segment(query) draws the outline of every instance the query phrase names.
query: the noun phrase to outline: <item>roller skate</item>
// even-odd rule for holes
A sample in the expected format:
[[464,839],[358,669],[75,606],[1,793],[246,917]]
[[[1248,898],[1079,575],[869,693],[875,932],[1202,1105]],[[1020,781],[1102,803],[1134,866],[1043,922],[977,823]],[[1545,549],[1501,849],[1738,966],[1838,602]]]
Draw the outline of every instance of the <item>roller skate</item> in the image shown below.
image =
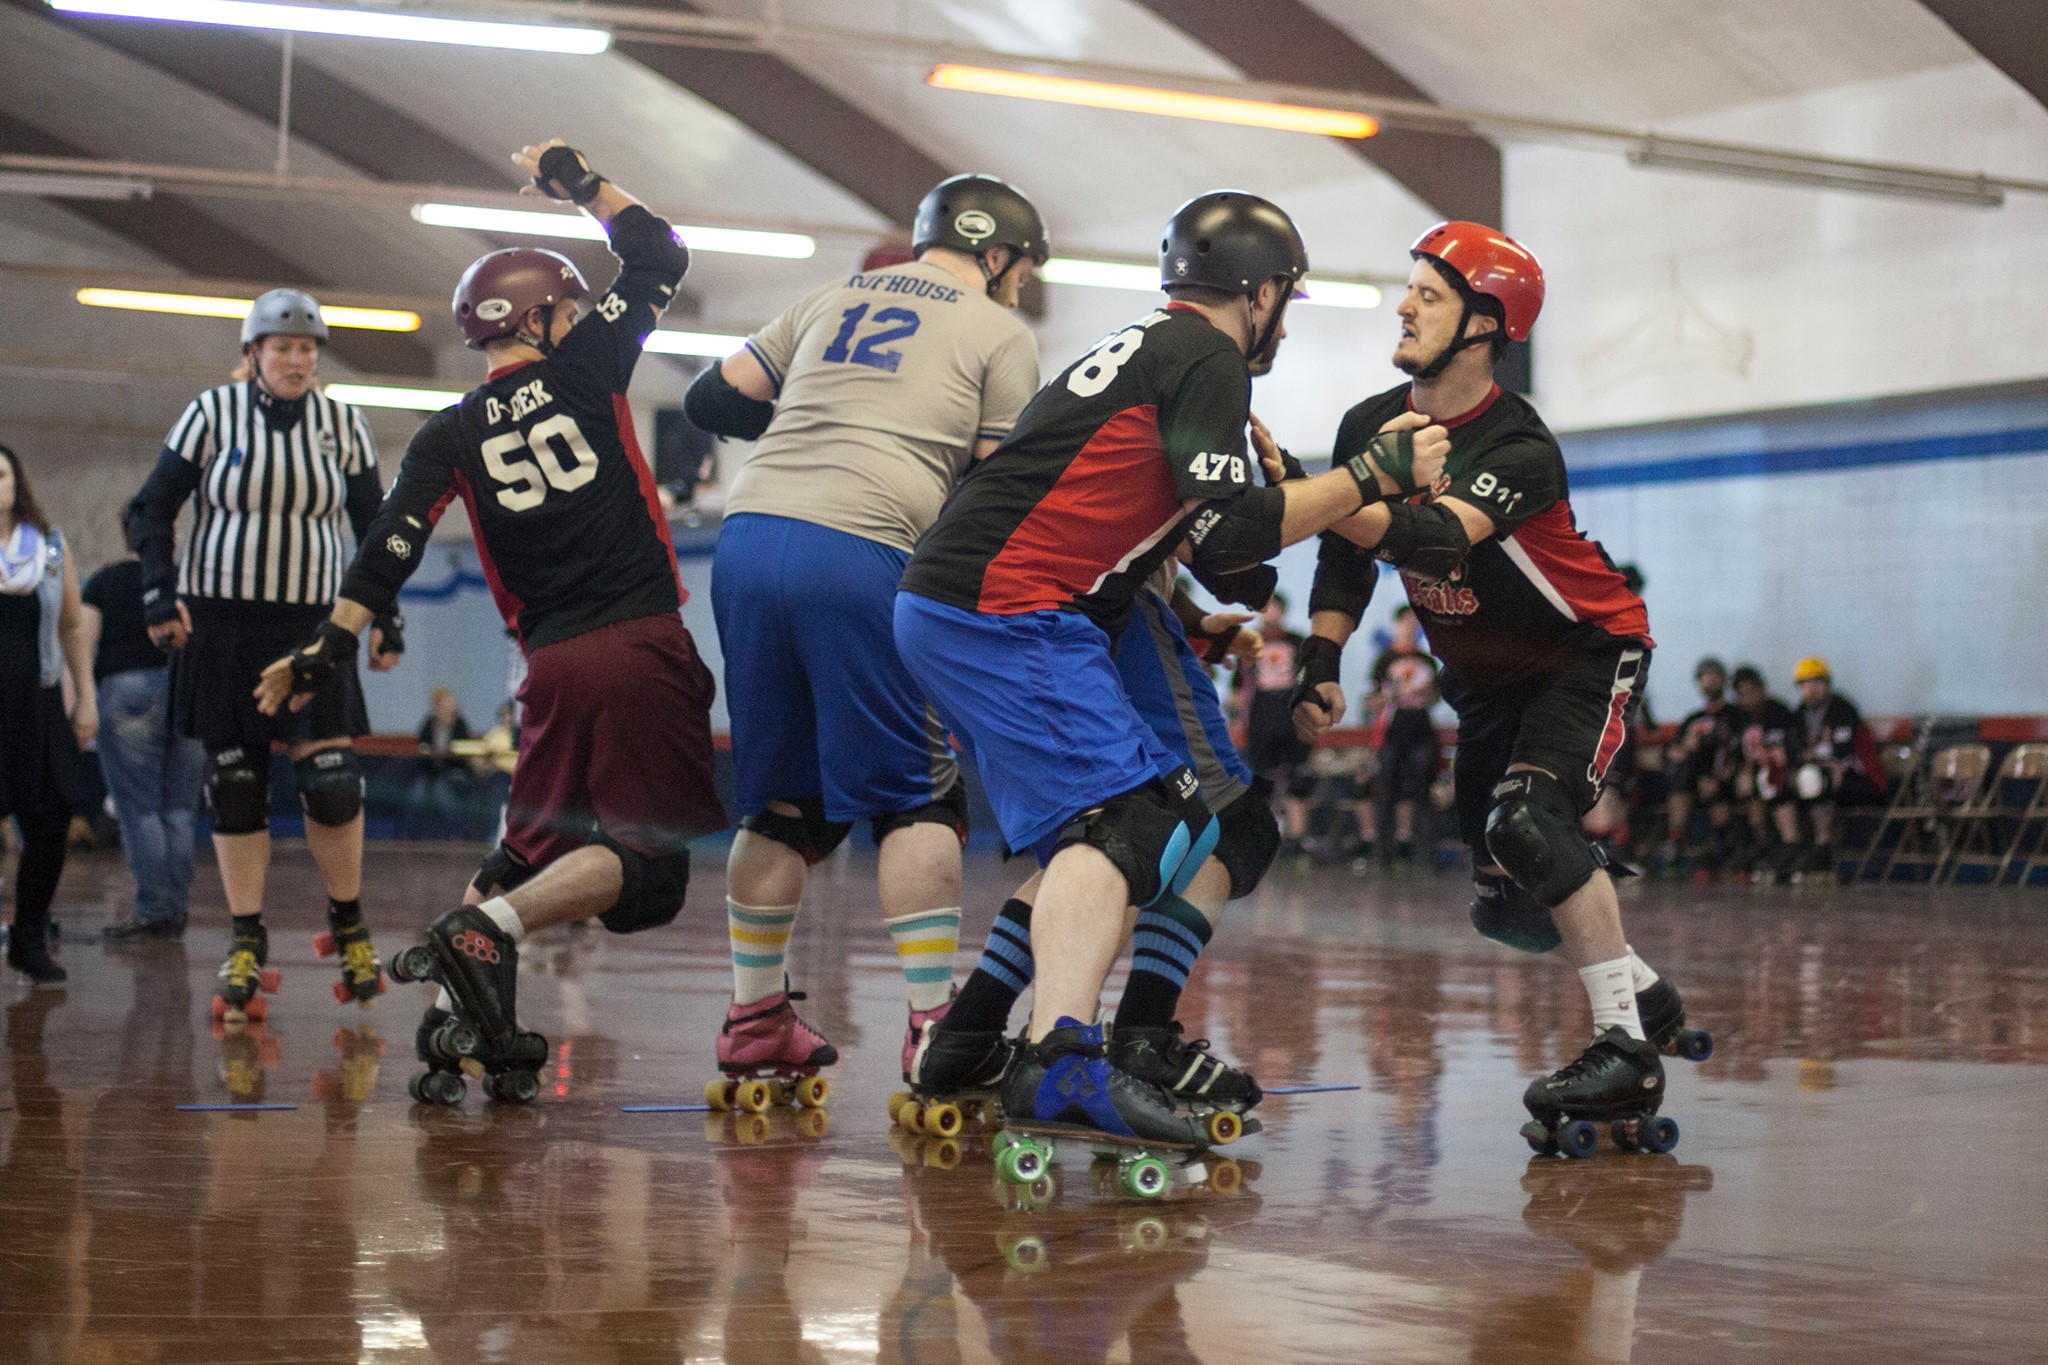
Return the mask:
[[1675,987],[1667,980],[1661,978],[1636,996],[1639,1017],[1650,1044],[1664,1054],[1695,1062],[1705,1061],[1713,1053],[1714,1041],[1710,1032],[1685,1028],[1685,1015],[1681,998]]
[[219,1077],[226,1090],[229,1102],[235,1104],[261,1103],[265,1094],[264,1073],[277,1068],[282,1060],[280,1040],[268,1034],[266,1025],[259,1022],[245,1027],[227,1027],[216,1025],[216,1040],[220,1045]]
[[333,984],[333,991],[338,1004],[357,1003],[367,1008],[386,988],[382,966],[374,951],[369,933],[358,912],[339,917],[331,900],[327,912],[328,931],[314,936],[313,944],[317,957],[340,957],[341,980]]
[[457,1005],[454,1014],[430,1007],[416,1036],[416,1046],[430,1071],[414,1077],[408,1089],[417,1101],[449,1105],[460,1103],[466,1087],[461,1078],[480,1079],[489,1098],[515,1104],[530,1103],[539,1093],[538,1071],[550,1054],[545,1036],[517,1028],[516,1011],[517,946],[489,915],[474,907],[463,907],[443,915],[428,929],[425,943],[404,950],[393,958],[389,974],[400,983],[431,980],[441,985]]
[[233,932],[229,955],[218,971],[217,992],[211,1003],[211,1016],[214,1021],[231,1025],[264,1020],[267,1016],[267,995],[277,993],[281,979],[281,972],[267,968],[267,932],[261,924],[245,927],[238,921]]
[[1675,1147],[1680,1133],[1675,1120],[1657,1115],[1663,1097],[1665,1077],[1656,1047],[1631,1037],[1617,1025],[1596,1036],[1581,1057],[1552,1076],[1531,1083],[1523,1100],[1533,1119],[1520,1132],[1536,1154],[1587,1158],[1597,1150],[1597,1123],[1609,1122],[1612,1144],[1622,1151],[1668,1152]]
[[889,1118],[905,1133],[941,1139],[957,1137],[968,1125],[992,1127],[1000,1120],[996,1092],[1012,1054],[1012,1043],[997,1031],[965,1031],[946,1028],[941,1011],[929,1012],[922,1021],[916,1011],[911,1015],[916,1037],[907,1041],[904,1076],[911,1089],[890,1095]]
[[385,1048],[385,1040],[369,1025],[358,1028],[338,1028],[332,1038],[333,1045],[341,1054],[338,1067],[320,1071],[311,1078],[310,1088],[313,1100],[324,1103],[358,1103],[370,1098],[374,1091],[378,1070]]
[[805,1108],[821,1108],[828,1102],[829,1084],[818,1070],[839,1060],[836,1048],[795,1013],[791,1002],[804,997],[786,989],[749,1004],[732,1003],[718,1039],[716,1057],[721,1076],[705,1084],[705,1101],[712,1112],[764,1113],[773,1105],[793,1103]]
[[1242,1116],[1262,1099],[1262,1091],[1248,1072],[1230,1067],[1208,1052],[1208,1039],[1185,1040],[1182,1025],[1176,1021],[1165,1027],[1125,1027],[1114,1029],[1108,1045],[1109,1060],[1121,1071],[1159,1085],[1203,1119],[1210,1141],[1221,1144],[1233,1141],[1247,1131],[1256,1131],[1257,1123]]

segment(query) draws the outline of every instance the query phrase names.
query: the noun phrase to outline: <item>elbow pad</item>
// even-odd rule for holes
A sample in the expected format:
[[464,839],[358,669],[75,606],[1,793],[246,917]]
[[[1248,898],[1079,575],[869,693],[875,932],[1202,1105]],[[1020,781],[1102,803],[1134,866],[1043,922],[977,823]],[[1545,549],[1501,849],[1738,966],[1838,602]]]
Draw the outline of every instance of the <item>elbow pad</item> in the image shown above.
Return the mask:
[[725,380],[719,363],[713,363],[699,375],[686,392],[684,403],[685,414],[693,424],[718,436],[756,440],[766,431],[775,413],[775,403],[751,399]]
[[1378,544],[1378,556],[1422,578],[1433,580],[1445,578],[1461,565],[1470,549],[1470,540],[1456,513],[1443,506],[1393,502],[1388,504],[1392,521]]
[[1263,610],[1277,588],[1278,572],[1274,566],[1262,563],[1251,568],[1229,573],[1213,573],[1206,570],[1198,563],[1190,565],[1190,571],[1200,585],[1221,603],[1243,605],[1256,611]]
[[671,282],[679,282],[688,270],[689,251],[670,224],[641,205],[632,205],[617,214],[608,226],[609,244],[615,256],[627,266],[654,269]]
[[1351,618],[1355,623],[1361,620],[1377,586],[1379,567],[1372,554],[1336,533],[1326,532],[1320,538],[1317,566],[1308,605],[1311,616],[1322,611],[1338,612]]
[[1277,556],[1282,547],[1282,526],[1286,506],[1283,488],[1269,487],[1249,490],[1221,505],[1210,503],[1197,511],[1185,535],[1192,549],[1191,565],[1199,574],[1228,575],[1254,568]]
[[357,555],[344,576],[339,596],[364,606],[379,618],[395,611],[399,591],[417,566],[434,528],[420,518],[406,514],[375,526],[360,546]]

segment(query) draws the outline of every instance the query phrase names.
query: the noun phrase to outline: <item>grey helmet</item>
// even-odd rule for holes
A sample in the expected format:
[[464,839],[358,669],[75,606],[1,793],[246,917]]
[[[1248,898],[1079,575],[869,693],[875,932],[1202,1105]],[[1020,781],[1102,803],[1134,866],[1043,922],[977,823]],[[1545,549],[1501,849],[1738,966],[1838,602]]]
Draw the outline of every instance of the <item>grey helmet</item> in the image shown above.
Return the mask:
[[265,292],[254,301],[243,323],[240,342],[245,346],[269,335],[302,336],[314,338],[324,344],[330,337],[318,303],[310,294],[294,289],[280,288]]

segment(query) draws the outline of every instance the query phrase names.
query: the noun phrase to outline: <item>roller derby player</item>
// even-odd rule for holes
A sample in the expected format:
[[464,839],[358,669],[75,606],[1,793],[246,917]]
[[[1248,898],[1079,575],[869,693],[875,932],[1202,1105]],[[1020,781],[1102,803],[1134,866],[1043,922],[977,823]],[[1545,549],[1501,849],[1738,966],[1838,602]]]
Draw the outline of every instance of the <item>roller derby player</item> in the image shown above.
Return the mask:
[[[1194,568],[1211,575],[1244,572],[1391,492],[1413,490],[1365,452],[1324,476],[1255,489],[1243,442],[1253,364],[1269,362],[1283,336],[1284,312],[1308,268],[1295,225],[1271,203],[1227,190],[1190,200],[1166,227],[1161,265],[1168,306],[1109,336],[1040,391],[996,453],[969,470],[912,557],[895,604],[895,639],[913,677],[975,759],[1009,847],[1031,852],[1045,870],[1030,926],[1037,992],[1028,1034],[1000,1087],[1007,1122],[1072,1124],[1076,1130],[1161,1142],[1199,1142],[1202,1126],[1161,1086],[1118,1068],[1093,1020],[1102,984],[1137,911],[1186,893],[1221,834],[1194,773],[1153,734],[1124,691],[1111,652],[1147,579],[1186,540]],[[1412,473],[1390,448],[1382,451],[1401,475]]]
[[1600,547],[1576,528],[1559,447],[1528,402],[1493,383],[1493,366],[1507,343],[1526,339],[1543,302],[1543,276],[1534,255],[1495,229],[1453,221],[1433,228],[1416,243],[1393,362],[1414,380],[1353,407],[1341,424],[1333,457],[1342,461],[1394,422],[1433,420],[1451,429],[1447,477],[1429,494],[1369,508],[1322,539],[1296,716],[1305,737],[1320,733],[1344,713],[1337,663],[1378,579],[1374,556],[1394,564],[1444,666],[1441,685],[1460,722],[1455,775],[1459,823],[1475,862],[1474,925],[1487,937],[1535,953],[1561,948],[1580,974],[1592,1006],[1595,1038],[1579,1060],[1527,1089],[1531,1144],[1550,1151],[1563,1126],[1573,1154],[1589,1155],[1593,1129],[1574,1120],[1614,1121],[1629,1143],[1667,1147],[1676,1125],[1656,1118],[1665,1082],[1659,1051],[1699,1048],[1705,1036],[1687,1031],[1678,994],[1629,948],[1604,856],[1579,832],[1639,704],[1652,645],[1646,610]]
[[717,1066],[728,1075],[815,1070],[836,1061],[836,1050],[791,1008],[784,958],[810,868],[831,854],[858,820],[867,820],[878,848],[879,900],[905,976],[909,1020],[901,1060],[906,1075],[922,1025],[943,1018],[951,998],[960,920],[961,849],[967,834],[967,796],[946,735],[898,657],[891,627],[895,590],[913,546],[969,464],[993,451],[1038,387],[1037,344],[1013,312],[1020,290],[1049,251],[1040,213],[1016,188],[984,174],[944,180],[924,197],[915,219],[912,262],[864,271],[811,293],[692,384],[685,410],[705,430],[757,442],[733,480],[713,566],[713,601],[724,659],[741,825],[728,858],[728,912],[735,991],[717,1046]]
[[265,713],[301,706],[326,675],[352,659],[358,632],[394,599],[419,562],[438,518],[455,496],[463,498],[494,597],[527,656],[523,744],[513,773],[503,843],[486,859],[464,899],[391,964],[395,979],[436,979],[445,989],[419,1026],[419,1053],[431,1070],[413,1080],[414,1098],[456,1104],[466,1089],[460,1073],[481,1074],[493,1099],[530,1100],[547,1040],[518,1026],[515,993],[519,943],[533,929],[594,916],[616,933],[667,925],[685,901],[691,838],[727,825],[714,789],[708,711],[715,686],[678,614],[683,595],[651,472],[637,445],[624,394],[645,342],[687,268],[688,253],[668,224],[592,170],[581,154],[557,140],[513,155],[540,194],[575,203],[604,226],[622,270],[587,312],[588,286],[566,257],[529,247],[492,252],[469,267],[453,294],[455,322],[490,367],[485,382],[421,427],[317,637],[266,669],[258,696]]

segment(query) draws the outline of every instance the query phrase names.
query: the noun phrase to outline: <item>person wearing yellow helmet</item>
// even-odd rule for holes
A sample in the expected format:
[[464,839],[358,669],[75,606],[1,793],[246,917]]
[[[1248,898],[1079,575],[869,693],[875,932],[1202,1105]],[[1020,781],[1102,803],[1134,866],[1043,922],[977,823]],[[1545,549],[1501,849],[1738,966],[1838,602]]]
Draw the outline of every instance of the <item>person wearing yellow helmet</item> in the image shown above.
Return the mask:
[[1883,799],[1885,782],[1873,734],[1853,702],[1833,690],[1831,670],[1823,658],[1809,656],[1796,663],[1793,676],[1801,698],[1794,734],[1799,760],[1791,785],[1812,840],[1793,869],[1793,875],[1832,875],[1836,869],[1835,836],[1837,807],[1879,804]]

